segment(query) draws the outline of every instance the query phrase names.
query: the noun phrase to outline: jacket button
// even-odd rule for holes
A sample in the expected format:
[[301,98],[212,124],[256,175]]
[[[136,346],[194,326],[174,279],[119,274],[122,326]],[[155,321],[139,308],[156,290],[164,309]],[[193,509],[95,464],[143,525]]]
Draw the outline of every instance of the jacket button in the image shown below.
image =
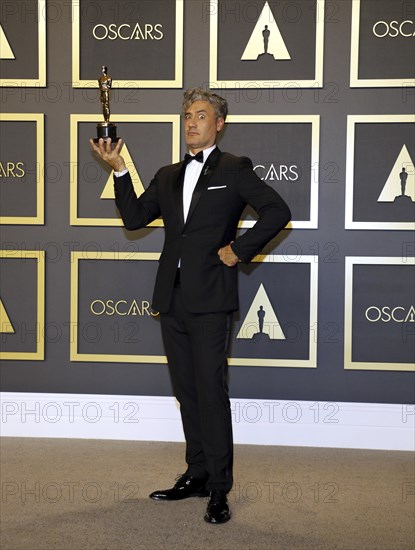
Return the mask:
[[186,238],[187,236],[188,235],[184,233],[183,235],[182,233],[182,238]]

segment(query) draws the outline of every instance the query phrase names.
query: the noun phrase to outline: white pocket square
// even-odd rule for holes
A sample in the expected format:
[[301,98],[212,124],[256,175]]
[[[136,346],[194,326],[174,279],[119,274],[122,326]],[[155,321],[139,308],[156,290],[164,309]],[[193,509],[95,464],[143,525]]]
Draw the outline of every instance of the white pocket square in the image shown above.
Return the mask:
[[222,189],[228,187],[225,185],[221,186],[216,186],[208,187],[207,190],[209,190]]

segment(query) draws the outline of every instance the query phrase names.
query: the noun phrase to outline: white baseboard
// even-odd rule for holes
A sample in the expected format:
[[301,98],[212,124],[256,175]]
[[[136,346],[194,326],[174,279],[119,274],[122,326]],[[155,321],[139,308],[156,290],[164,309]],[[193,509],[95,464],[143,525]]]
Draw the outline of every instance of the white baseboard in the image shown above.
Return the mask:
[[[269,445],[377,449],[415,451],[415,405],[300,401],[249,399],[231,399],[235,443]],[[90,394],[20,393],[4,392],[0,394],[1,408],[0,426],[2,436],[18,437],[77,438],[126,440],[184,441],[178,405],[174,397],[98,395]]]

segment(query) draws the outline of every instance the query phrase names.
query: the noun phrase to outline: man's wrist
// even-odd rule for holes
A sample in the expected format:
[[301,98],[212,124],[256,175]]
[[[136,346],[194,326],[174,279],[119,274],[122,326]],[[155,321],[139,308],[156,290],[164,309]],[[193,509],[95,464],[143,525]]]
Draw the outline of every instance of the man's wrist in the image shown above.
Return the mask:
[[113,166],[114,172],[121,172],[125,170],[126,170],[126,166],[124,161],[122,161],[117,164],[118,165]]

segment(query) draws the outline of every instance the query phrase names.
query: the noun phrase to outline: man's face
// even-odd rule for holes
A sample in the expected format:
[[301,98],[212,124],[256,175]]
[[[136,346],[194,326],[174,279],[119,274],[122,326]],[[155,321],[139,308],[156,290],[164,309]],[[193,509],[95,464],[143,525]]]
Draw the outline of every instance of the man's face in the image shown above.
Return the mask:
[[223,118],[217,118],[214,109],[210,103],[206,101],[197,100],[185,111],[184,118],[184,130],[186,143],[191,153],[195,154],[213,145],[216,141],[217,133],[223,128],[224,122]]

